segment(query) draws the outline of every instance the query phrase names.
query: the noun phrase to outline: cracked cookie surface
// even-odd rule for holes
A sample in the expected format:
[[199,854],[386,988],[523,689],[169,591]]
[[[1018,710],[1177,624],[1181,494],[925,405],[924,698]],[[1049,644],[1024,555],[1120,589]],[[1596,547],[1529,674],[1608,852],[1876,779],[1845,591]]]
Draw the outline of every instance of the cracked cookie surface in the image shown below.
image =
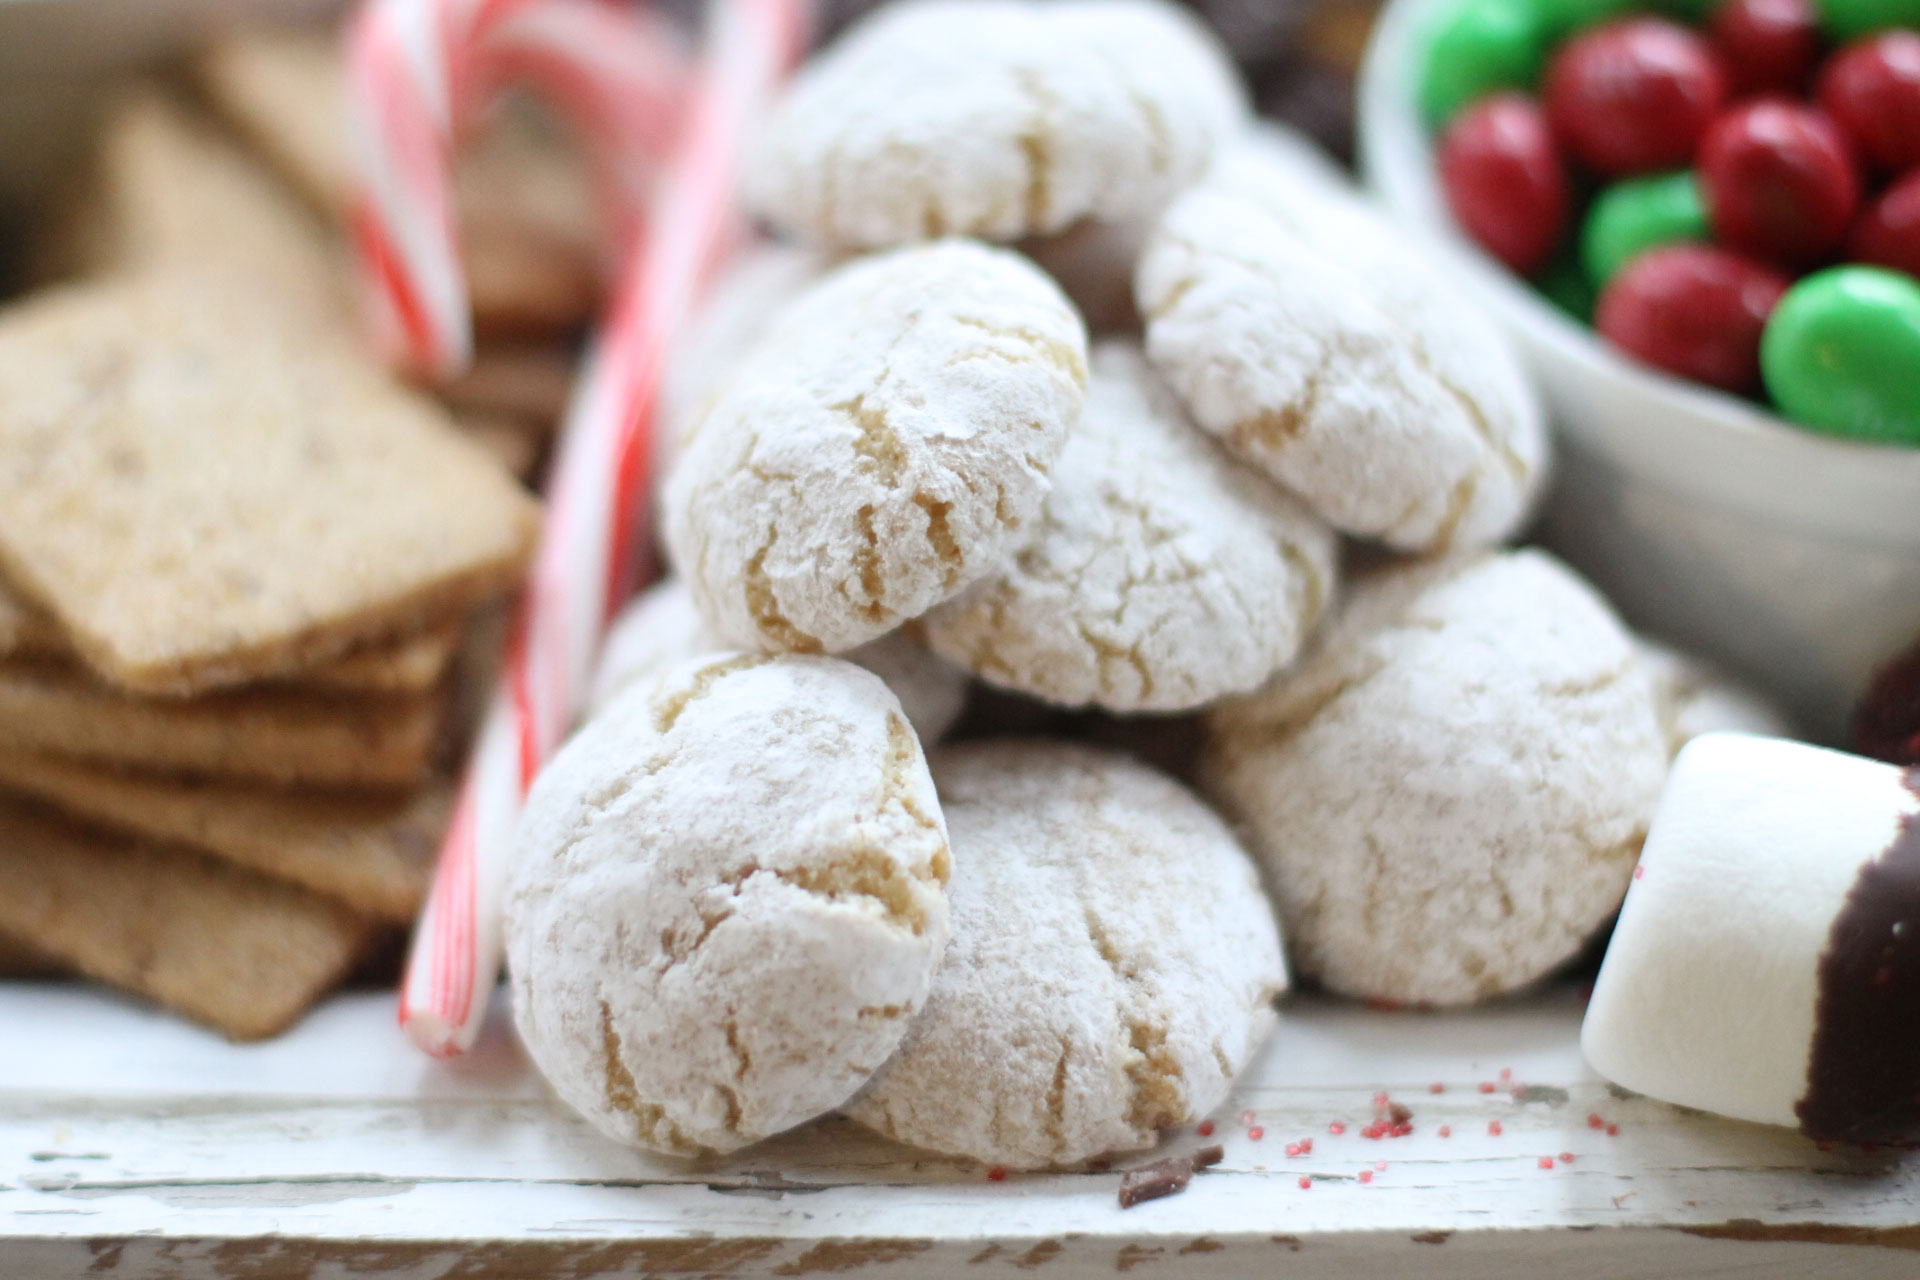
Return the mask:
[[1465,550],[1498,543],[1522,523],[1543,480],[1549,447],[1540,409],[1504,339],[1458,289],[1440,277],[1407,235],[1320,174],[1286,140],[1255,133],[1226,152],[1205,180],[1174,203],[1149,242],[1135,277],[1136,302],[1146,322],[1146,350],[1202,427],[1297,494],[1341,531],[1411,551]]
[[1086,377],[1086,338],[1080,319],[1054,284],[1017,254],[955,239],[870,257],[839,268],[791,304],[689,435],[664,495],[668,541],[702,616],[723,640],[747,648],[836,653],[873,640],[954,595],[1004,562],[1041,506],[1051,470],[1081,409]]
[[[624,609],[606,636],[589,703],[591,715],[597,715],[631,685],[655,678],[684,661],[729,649],[702,621],[683,580],[671,577],[645,590]],[[839,655],[879,676],[896,696],[923,747],[937,742],[951,728],[964,708],[967,675],[900,630]]]
[[1093,705],[1124,712],[1185,710],[1254,688],[1292,659],[1332,598],[1337,564],[1336,537],[1318,518],[1262,477],[1236,463],[1193,426],[1133,343],[1103,342],[1093,352],[1086,407],[1053,472],[1054,483],[1029,540],[1003,570],[927,616],[923,627],[934,650],[993,684],[1064,706]]
[[529,1053],[558,1094],[610,1138],[674,1154],[732,1150],[836,1107],[852,1095],[891,1054],[924,1001],[947,936],[948,849],[944,822],[920,747],[890,691],[872,674],[834,658],[731,654],[686,663],[626,692],[564,747],[536,781],[518,829],[507,899],[506,934],[517,1025]]
[[1620,903],[1666,774],[1667,754],[1653,691],[1624,629],[1592,589],[1549,555],[1525,551],[1398,566],[1352,586],[1345,605],[1295,668],[1255,695],[1225,702],[1210,715],[1203,781],[1266,865],[1297,968],[1341,994],[1415,1004],[1460,1005],[1515,989],[1543,976],[1574,954]]
[[1246,118],[1245,97],[1232,64],[1215,38],[1193,16],[1161,0],[927,0],[885,7],[803,69],[775,111],[749,170],[748,198],[755,211],[801,239],[833,246],[875,248],[955,234],[1005,241],[1059,232],[1084,217],[1118,223],[1150,213],[1199,175],[1217,148]]
[[927,1005],[897,1054],[845,1113],[897,1141],[1018,1169],[1070,1164],[1101,1154],[1151,1147],[1163,1128],[1191,1121],[1215,1108],[1276,1023],[1273,1000],[1287,985],[1278,934],[1251,862],[1217,815],[1172,779],[1125,757],[1067,743],[996,740],[949,749],[934,757],[957,862],[951,889],[952,939]]

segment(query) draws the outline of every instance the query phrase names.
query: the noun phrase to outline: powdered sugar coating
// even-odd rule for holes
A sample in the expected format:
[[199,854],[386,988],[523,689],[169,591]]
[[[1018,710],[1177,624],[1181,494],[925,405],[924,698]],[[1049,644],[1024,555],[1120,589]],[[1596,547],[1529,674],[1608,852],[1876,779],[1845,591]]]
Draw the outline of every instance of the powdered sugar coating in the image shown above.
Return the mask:
[[1135,346],[1115,340],[1093,351],[1086,407],[1054,471],[1054,484],[1030,539],[1003,570],[927,616],[924,632],[935,651],[991,683],[1065,706],[1094,705],[1117,711],[1179,711],[1253,688],[1291,660],[1333,596],[1338,548],[1333,532],[1286,494],[1233,461],[1192,425]]
[[1695,737],[1711,732],[1733,732],[1772,737],[1791,737],[1791,728],[1784,714],[1757,692],[1737,682],[1705,660],[1636,635],[1635,649],[1654,689],[1658,711],[1673,756]]
[[1497,543],[1521,524],[1541,483],[1549,449],[1540,409],[1514,357],[1494,327],[1394,227],[1275,140],[1257,135],[1225,154],[1204,183],[1174,203],[1144,253],[1134,282],[1149,354],[1200,423],[1246,460],[1286,485],[1341,530],[1407,550],[1467,549]]
[[829,270],[834,259],[816,251],[760,240],[736,254],[692,318],[676,338],[672,357],[664,371],[660,395],[654,464],[656,476],[668,475],[684,439],[749,351],[769,330],[783,308]]
[[958,239],[875,256],[840,267],[791,304],[690,435],[664,495],[668,538],[702,615],[723,639],[740,647],[835,653],[873,640],[960,591],[1005,560],[1044,500],[1048,475],[1081,411],[1086,375],[1086,339],[1080,320],[1054,284],[1019,255]]
[[1667,753],[1650,686],[1623,628],[1591,588],[1544,553],[1527,551],[1391,569],[1354,587],[1347,605],[1297,668],[1257,695],[1225,703],[1212,714],[1202,776],[1267,866],[1297,967],[1343,994],[1421,1004],[1458,1005],[1526,985],[1571,956],[1621,902],[1665,775]]
[[1272,1001],[1287,985],[1276,927],[1251,862],[1218,817],[1178,783],[1126,757],[1063,743],[1002,741],[952,748],[936,756],[935,772],[954,843],[956,869],[951,887],[952,941],[927,1006],[900,1049],[846,1114],[898,1141],[1016,1168],[1069,1164],[1103,1153],[1150,1147],[1165,1127],[1191,1121],[1215,1108],[1276,1023]]
[[801,71],[775,111],[748,170],[748,199],[754,210],[802,240],[871,249],[950,234],[1005,241],[1054,233],[1087,216],[1118,223],[1149,213],[1195,179],[1246,115],[1245,97],[1226,51],[1196,18],[1163,0],[924,0],[882,8]]
[[[589,702],[590,716],[598,714],[629,686],[659,677],[669,668],[696,657],[721,653],[729,649],[701,620],[683,580],[669,577],[637,596],[620,614],[606,637]],[[840,656],[878,675],[900,701],[901,708],[924,748],[945,736],[964,708],[967,676],[900,630]]]
[[507,943],[519,1030],[529,1053],[559,1095],[611,1138],[675,1154],[732,1150],[844,1103],[893,1051],[925,998],[948,934],[945,891],[950,865],[944,823],[922,753],[893,696],[874,675],[837,659],[737,654],[688,662],[623,695],[554,757],[533,788],[518,832],[507,900]]

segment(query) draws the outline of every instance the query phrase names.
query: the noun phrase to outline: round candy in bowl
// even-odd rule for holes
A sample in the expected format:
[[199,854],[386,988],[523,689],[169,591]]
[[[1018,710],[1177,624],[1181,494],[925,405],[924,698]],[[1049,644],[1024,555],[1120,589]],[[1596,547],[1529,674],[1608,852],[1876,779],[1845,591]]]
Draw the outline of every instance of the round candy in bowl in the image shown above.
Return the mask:
[[[1840,264],[1837,249],[1813,267],[1750,256],[1755,282],[1719,273],[1712,184],[1702,181],[1696,207],[1683,189],[1687,167],[1604,175],[1610,183],[1643,184],[1619,196],[1588,257],[1608,266],[1610,300],[1614,323],[1675,319],[1659,292],[1711,282],[1724,297],[1681,294],[1681,324],[1642,340],[1642,355],[1678,361],[1704,322],[1685,323],[1684,308],[1728,319],[1756,349],[1738,355],[1723,383],[1744,382],[1751,399],[1690,381],[1628,355],[1588,326],[1596,285],[1579,262],[1580,212],[1564,213],[1560,252],[1528,280],[1482,249],[1450,208],[1427,68],[1429,52],[1469,0],[1391,0],[1376,27],[1359,91],[1360,151],[1368,179],[1391,214],[1470,285],[1522,350],[1548,401],[1562,444],[1556,490],[1545,506],[1541,538],[1600,585],[1636,625],[1711,655],[1771,691],[1820,737],[1839,738],[1852,704],[1875,670],[1920,634],[1920,447],[1905,442],[1906,414],[1920,414],[1920,345],[1920,316],[1900,312],[1900,289],[1871,279],[1868,290],[1894,318],[1890,334],[1871,316],[1878,350],[1916,352],[1906,375],[1883,372],[1836,406],[1832,390],[1797,372],[1819,364],[1820,351],[1805,348],[1859,322],[1851,311],[1837,327],[1817,304],[1837,291],[1825,273],[1890,271]],[[1566,7],[1541,0],[1504,0],[1507,8],[1537,14],[1542,25],[1532,67],[1491,71],[1489,81],[1443,95],[1451,119],[1506,90],[1553,95],[1556,64],[1580,40],[1608,34],[1608,24],[1659,22],[1662,5],[1608,5],[1606,22],[1572,33],[1551,24]],[[1786,307],[1805,288],[1816,306],[1798,305],[1798,329],[1774,334],[1800,348],[1766,353],[1775,369],[1749,379],[1767,313]],[[1508,176],[1518,202],[1547,183],[1526,163],[1501,165],[1469,137],[1464,169]],[[1516,139],[1552,125],[1550,104],[1535,122],[1511,102],[1493,106]],[[1748,107],[1737,78],[1715,121]],[[1892,429],[1866,416],[1890,394],[1896,400]],[[1833,435],[1832,416],[1848,412],[1856,429]],[[1801,422],[1789,422],[1760,397],[1768,391]],[[1716,49],[1709,5],[1698,38]],[[1870,194],[1887,179],[1862,161]],[[1784,368],[1795,385],[1782,396],[1776,375]],[[1822,397],[1810,418],[1807,393]]]

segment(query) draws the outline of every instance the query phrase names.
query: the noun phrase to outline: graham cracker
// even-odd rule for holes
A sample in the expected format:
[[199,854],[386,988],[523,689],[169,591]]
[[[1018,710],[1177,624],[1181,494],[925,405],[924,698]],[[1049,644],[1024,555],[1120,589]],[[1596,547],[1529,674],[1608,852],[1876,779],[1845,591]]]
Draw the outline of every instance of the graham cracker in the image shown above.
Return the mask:
[[28,944],[0,932],[0,979],[32,979],[64,976],[70,972],[56,960]]
[[[504,468],[524,483],[532,483],[546,451],[548,434],[519,418],[459,411],[454,419],[464,434],[491,455]],[[5,626],[4,618],[0,618],[0,629]]]
[[436,389],[436,393],[457,415],[470,414],[511,418],[550,434],[559,424],[572,394],[576,362],[570,349],[552,343],[532,345],[492,345],[478,348],[472,367],[452,381]]
[[439,746],[448,700],[442,692],[394,697],[330,696],[298,690],[256,689],[180,700],[129,697],[64,666],[34,661],[0,662],[0,750],[44,752],[135,769],[279,783],[398,788],[422,783]]
[[[321,690],[370,693],[423,692],[437,686],[449,668],[461,642],[462,628],[456,625],[442,625],[414,635],[370,644],[329,662],[288,677],[287,684]],[[46,613],[22,600],[0,581],[0,659],[22,657],[75,661],[75,651],[57,624]]]
[[99,147],[71,266],[78,274],[95,275],[187,265],[238,272],[276,293],[284,318],[300,313],[351,338],[355,321],[348,259],[337,231],[292,196],[270,170],[222,136],[210,123],[156,87],[144,86],[127,93],[111,110]]
[[428,399],[400,386],[345,346],[320,341],[278,321],[272,297],[218,275],[181,271],[49,290],[0,314],[0,574],[54,615],[87,665],[116,686],[143,693],[181,695],[293,673],[430,618],[452,618],[518,581],[533,549],[537,510],[523,490]]
[[[456,208],[476,331],[482,335],[541,336],[576,331],[591,318],[602,292],[600,273],[601,220],[584,165],[554,138],[507,110],[486,133],[463,146],[456,168]],[[216,42],[197,59],[191,72],[209,106],[258,151],[304,199],[335,222],[345,222],[353,201],[354,173],[347,121],[348,86],[339,40],[328,32],[243,32]]]
[[195,854],[91,830],[23,804],[0,803],[0,928],[88,976],[155,1001],[238,1040],[261,1039],[283,1031],[354,968],[373,935],[369,923],[327,899]]
[[424,901],[438,850],[452,813],[453,787],[444,778],[412,795],[392,797],[286,791],[216,782],[170,779],[116,772],[40,754],[0,752],[0,786],[32,797],[88,823],[204,853],[341,902],[361,914],[401,923],[412,921]]

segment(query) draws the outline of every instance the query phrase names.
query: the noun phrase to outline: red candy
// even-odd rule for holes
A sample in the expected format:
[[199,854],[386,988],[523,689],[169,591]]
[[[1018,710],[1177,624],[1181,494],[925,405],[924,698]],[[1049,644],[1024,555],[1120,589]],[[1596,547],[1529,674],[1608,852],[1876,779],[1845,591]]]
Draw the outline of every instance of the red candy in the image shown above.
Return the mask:
[[1558,243],[1567,222],[1570,200],[1569,181],[1543,112],[1529,96],[1505,93],[1483,101],[1456,117],[1445,133],[1439,151],[1440,176],[1450,209],[1463,228],[1482,246],[1516,272],[1528,276],[1544,265]]
[[1920,278],[1920,167],[1887,189],[1862,215],[1849,242],[1847,256],[1853,261],[1887,267]]
[[1884,171],[1897,172],[1920,165],[1920,32],[1889,31],[1853,44],[1831,58],[1819,77],[1818,96],[1823,109],[1841,127],[1865,157]]
[[1821,52],[1821,34],[1811,0],[1726,0],[1711,12],[1708,33],[1727,73],[1732,94],[1737,98],[1765,93],[1797,93],[1803,88]]
[[1790,284],[1786,278],[1757,263],[1721,249],[1697,245],[1675,245],[1648,251],[1616,275],[1599,300],[1595,327],[1616,347],[1657,368],[1722,389],[1743,393],[1759,389],[1759,344],[1767,318]]
[[1683,168],[1691,162],[1698,143],[1727,96],[1727,76],[1708,42],[1683,27],[1657,18],[1632,18],[1598,27],[1569,41],[1554,55],[1545,77],[1545,101],[1554,133],[1566,151],[1603,176],[1619,177]]
[[1861,184],[1849,143],[1832,121],[1817,110],[1770,99],[1731,110],[1715,122],[1701,145],[1698,164],[1715,239],[1725,247],[1793,266],[1812,266],[1835,254],[1845,243],[1861,198]]

